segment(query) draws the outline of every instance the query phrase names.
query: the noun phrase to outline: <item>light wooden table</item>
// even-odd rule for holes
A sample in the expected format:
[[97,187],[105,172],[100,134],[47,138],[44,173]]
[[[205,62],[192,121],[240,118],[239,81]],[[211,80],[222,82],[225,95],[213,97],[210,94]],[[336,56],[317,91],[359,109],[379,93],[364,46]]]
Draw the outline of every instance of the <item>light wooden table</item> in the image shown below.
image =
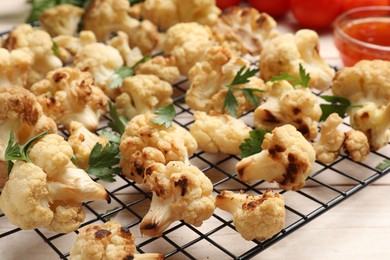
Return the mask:
[[[354,195],[290,235],[286,237],[254,258],[256,259],[341,259],[390,259],[390,175],[387,175]],[[43,249],[42,245],[43,241],[32,231],[21,231],[14,235],[0,239],[0,260],[23,259],[56,259],[57,255],[49,249]],[[0,31],[8,29],[24,20],[28,11],[25,0],[0,0]],[[341,62],[332,41],[331,32],[320,32],[321,46],[321,54],[332,65],[340,66]],[[293,31],[298,28],[291,24],[291,20],[280,21],[279,29],[283,32]],[[231,241],[232,247],[240,245],[235,241]],[[204,255],[209,259],[213,259],[213,255]]]

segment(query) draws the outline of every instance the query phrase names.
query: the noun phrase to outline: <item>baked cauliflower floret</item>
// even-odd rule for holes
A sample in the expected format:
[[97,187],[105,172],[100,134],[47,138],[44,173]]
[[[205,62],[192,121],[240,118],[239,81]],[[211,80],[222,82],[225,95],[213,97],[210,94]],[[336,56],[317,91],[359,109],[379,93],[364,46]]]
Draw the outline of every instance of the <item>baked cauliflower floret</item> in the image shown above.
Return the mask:
[[359,62],[352,67],[348,67],[344,68],[337,73],[333,83],[332,91],[335,96],[339,96],[349,99],[352,105],[360,106],[347,111],[350,116],[350,121],[352,128],[362,131],[368,138],[371,150],[377,150],[384,146],[389,142],[390,134],[390,80],[390,62],[380,60],[366,61]]
[[[99,117],[106,112],[108,104],[108,98],[98,87],[94,86],[92,76],[87,72],[81,72],[80,70],[73,68],[66,67],[49,72],[45,80],[35,83],[31,90],[38,96],[38,100],[43,104],[44,104],[48,114],[52,114],[54,118],[65,117],[59,121],[64,121],[64,125],[68,125],[72,117],[85,124],[90,129],[95,129],[97,126]],[[47,103],[44,102],[46,99]],[[82,115],[83,113],[87,115]]]
[[122,173],[127,177],[139,183],[143,183],[144,171],[152,162],[159,162],[165,164],[171,161],[188,161],[188,157],[197,149],[197,145],[196,141],[188,131],[180,126],[174,123],[168,128],[153,123],[150,121],[158,116],[152,114],[141,114],[131,119],[127,125],[124,133],[122,136],[119,148],[122,155],[120,163],[122,169]]
[[189,22],[196,22],[200,24],[211,25],[216,21],[221,11],[215,4],[215,0],[189,0],[185,1],[177,0],[167,0],[163,1],[157,0],[146,0],[141,7],[141,15],[142,17],[151,21],[163,30],[167,30],[170,27],[178,23]]
[[10,86],[11,87],[4,88],[0,87],[0,162],[5,160],[5,152],[10,136],[10,132],[14,133],[15,140],[22,144],[31,138],[42,132],[47,130],[53,133],[57,133],[57,126],[54,121],[43,114],[42,109],[35,96],[29,91],[23,88]]
[[194,124],[190,126],[190,132],[197,142],[199,146],[199,148],[207,152],[215,153],[219,152],[230,154],[240,154],[240,150],[239,146],[243,143],[246,138],[249,138],[249,133],[252,129],[241,120],[225,114],[218,114],[212,111],[209,115],[204,112],[196,111],[194,114]]
[[317,32],[310,30],[304,29],[296,32],[296,34],[283,34],[269,40],[269,41],[264,47],[260,55],[261,59],[259,65],[261,78],[265,81],[270,80],[273,76],[277,76],[284,72],[299,78],[299,63],[310,75],[310,80],[308,84],[310,88],[315,88],[323,90],[329,87],[335,74],[334,70],[322,59],[319,53],[319,42]]
[[69,129],[70,135],[68,139],[68,143],[72,146],[73,151],[76,158],[78,167],[85,169],[88,167],[88,163],[91,152],[94,147],[97,143],[101,144],[103,147],[109,142],[103,135],[99,136],[95,134],[88,130],[85,126],[78,122],[72,121],[70,124]]
[[213,214],[215,208],[214,203],[215,199],[212,195],[212,191],[213,187],[211,182],[205,174],[195,166],[178,161],[171,161],[166,165],[159,163],[154,163],[147,168],[145,176],[144,183],[153,193],[152,201],[149,211],[144,217],[140,224],[141,233],[145,235],[154,237],[161,236],[171,223],[178,220],[183,220],[187,223],[195,226],[199,226]]
[[134,65],[143,58],[141,51],[138,47],[132,48],[130,48],[128,40],[128,36],[126,33],[119,31],[116,36],[111,39],[108,41],[108,45],[113,47],[118,50],[126,66],[131,67]]
[[345,133],[345,141],[343,146],[345,151],[349,154],[352,159],[352,160],[360,162],[363,161],[370,152],[370,150],[368,140],[366,136],[363,132],[357,130],[351,129],[351,130]]
[[216,198],[216,207],[229,212],[233,215],[233,222],[237,230],[245,240],[251,240],[255,239],[262,241],[270,238],[282,230],[285,224],[285,218],[286,214],[284,206],[284,199],[282,195],[269,190],[267,190],[264,194],[256,196],[240,193],[234,193],[234,192],[224,190]]
[[77,33],[78,26],[81,20],[82,16],[84,12],[84,9],[70,4],[62,4],[55,6],[44,11],[43,11],[39,19],[41,24],[42,28],[46,31],[53,37],[60,35],[69,35],[71,36]]
[[333,112],[324,122],[321,127],[321,134],[320,138],[317,143],[313,143],[316,153],[316,159],[325,164],[331,163],[335,161],[339,154],[341,149],[344,149],[346,153],[350,155],[351,159],[355,161],[363,161],[369,153],[370,151],[367,137],[360,131],[352,129],[345,133],[337,129],[337,128],[343,121],[341,117],[337,114]]
[[305,182],[311,171],[315,160],[315,151],[312,146],[294,126],[286,124],[280,127],[276,127],[271,133],[267,133],[262,144],[262,151],[258,153],[242,159],[237,163],[236,168],[239,177],[242,181],[249,182],[256,180],[265,180],[269,182],[277,182],[282,189],[289,190],[299,190],[304,186]]
[[267,82],[268,89],[267,98],[265,102],[254,110],[254,124],[255,128],[265,130],[286,124],[290,124],[294,126],[309,140],[313,140],[318,135],[318,122],[322,113],[321,109],[317,100],[317,96],[312,93],[310,89],[301,87],[293,87],[288,81],[282,80],[284,81]]
[[14,86],[25,87],[27,86],[28,75],[29,75],[33,62],[33,56],[31,52],[27,50],[15,50],[9,51],[3,48],[0,48],[0,72],[1,70],[0,79],[0,87]]
[[235,54],[240,55],[248,53],[252,55],[259,55],[263,47],[268,40],[277,36],[278,34],[276,30],[276,22],[272,17],[265,13],[259,13],[256,9],[247,7],[234,7],[225,10],[215,24],[211,27],[212,29],[215,40],[222,46],[226,47],[232,50]]
[[112,78],[114,74],[117,69],[124,65],[122,58],[118,50],[110,46],[100,43],[91,43],[80,50],[75,56],[73,61],[72,66],[82,71],[86,71],[91,73],[94,79],[94,83],[98,86],[103,90],[105,94],[114,99],[118,94],[118,90],[110,88],[110,83]]
[[[243,67],[249,67],[249,62],[239,57],[233,55],[228,49],[221,47],[212,47],[207,53],[204,60],[195,64],[191,69],[188,76],[191,85],[186,94],[186,102],[191,109],[207,112],[213,110],[219,113],[223,113],[227,111],[224,107],[224,102],[228,89],[225,85],[232,83],[233,80],[237,72]],[[237,112],[238,116],[254,108],[253,106],[242,92],[243,91],[232,91],[238,103]],[[266,90],[263,81],[256,77],[250,77],[248,83],[234,86],[236,88],[251,88],[258,89],[262,91]],[[260,92],[253,93],[260,98],[264,95]]]
[[87,45],[94,43],[97,41],[95,36],[93,32],[91,31],[81,31],[77,37],[72,36],[68,35],[60,35],[53,38],[53,42],[57,43],[58,49],[58,54],[63,63],[71,63],[72,60],[75,55],[83,48]]
[[97,87],[93,83],[92,76],[87,72],[83,72],[75,68],[65,67],[49,72],[46,77],[41,81],[36,83],[31,87],[31,91],[37,96],[39,102],[42,106],[44,111],[47,115],[55,120],[57,124],[61,124],[68,128],[71,121],[77,121],[81,123],[88,129],[93,131],[98,128],[100,117],[108,110],[108,97]]
[[161,79],[170,83],[171,84],[175,83],[180,77],[180,73],[176,65],[175,57],[171,56],[165,57],[161,56],[157,56],[145,62],[138,65],[135,70],[136,74],[149,74],[154,75]]
[[130,119],[139,114],[152,113],[158,108],[166,106],[172,102],[171,96],[173,92],[172,86],[167,82],[160,80],[157,76],[151,75],[143,75],[139,74],[125,79],[120,89],[122,94],[115,99],[115,103],[118,113],[124,115],[129,119]]
[[77,229],[84,219],[85,215],[81,207],[82,202],[92,200],[108,200],[109,198],[103,186],[93,181],[86,172],[75,167],[71,161],[73,154],[71,146],[60,136],[55,134],[51,134],[43,137],[33,144],[27,154],[32,162],[27,162],[17,161],[13,167],[8,181],[3,190],[0,197],[0,207],[11,223],[15,224],[23,229],[30,229],[42,227],[61,233],[67,233]]
[[324,122],[321,127],[321,133],[320,138],[317,143],[313,143],[314,148],[316,152],[316,158],[321,162],[326,164],[334,162],[338,156],[342,147],[344,143],[345,138],[345,134],[341,131],[336,128],[342,123],[343,119],[336,113],[332,113]]
[[95,33],[98,40],[103,42],[109,39],[112,34],[121,31],[125,32],[129,37],[129,42],[131,47],[139,47],[143,53],[150,53],[157,45],[159,36],[156,26],[147,20],[139,21],[129,16],[127,12],[130,6],[129,1],[125,0],[93,0],[89,6],[83,17],[83,29],[92,31]]
[[109,221],[103,224],[91,224],[80,229],[75,242],[70,251],[70,260],[111,260],[128,259],[141,260],[139,259],[159,260],[164,259],[163,255],[155,253],[137,254],[136,252],[135,239],[128,228],[120,225],[118,222],[113,221]]
[[162,44],[162,48],[165,54],[171,55],[175,58],[177,66],[181,74],[186,76],[191,68],[196,62],[200,61],[204,58],[207,51],[212,45],[211,36],[212,38],[211,31],[208,27],[201,25],[197,23],[192,22],[190,23],[180,23],[175,25],[168,29],[165,39]]
[[10,50],[22,49],[31,52],[33,57],[33,62],[28,78],[27,83],[27,87],[29,87],[34,83],[38,81],[44,77],[46,73],[52,70],[57,68],[62,67],[62,63],[60,59],[55,55],[52,49],[53,43],[51,38],[49,34],[42,30],[34,28],[30,25],[26,24],[21,24],[14,28],[10,33],[2,46]]

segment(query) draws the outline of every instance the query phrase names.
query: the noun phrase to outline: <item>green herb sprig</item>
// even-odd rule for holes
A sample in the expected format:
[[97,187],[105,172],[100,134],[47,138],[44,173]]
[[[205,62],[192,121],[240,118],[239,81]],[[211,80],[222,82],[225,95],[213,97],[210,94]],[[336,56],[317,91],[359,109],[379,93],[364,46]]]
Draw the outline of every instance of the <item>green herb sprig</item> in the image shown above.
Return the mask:
[[176,114],[176,111],[172,103],[168,105],[160,108],[155,111],[154,114],[159,115],[157,118],[151,119],[151,122],[158,125],[164,125],[165,123],[165,128],[170,128],[171,125]]
[[97,177],[102,180],[108,182],[115,182],[114,176],[119,174],[121,171],[121,169],[118,165],[120,160],[119,155],[119,146],[114,143],[107,143],[104,147],[98,142],[93,148],[90,155],[86,172]]
[[339,116],[343,118],[349,109],[363,107],[360,105],[354,105],[352,106],[350,101],[347,99],[342,97],[336,96],[321,95],[323,96],[319,96],[326,101],[332,103],[330,104],[320,104],[320,107],[322,111],[322,115],[321,116],[320,121],[325,121],[329,115],[333,113],[337,113]]
[[127,122],[127,118],[125,116],[119,115],[118,114],[115,106],[113,102],[109,102],[109,113],[111,117],[112,120],[108,122],[108,126],[115,132],[120,136],[122,136],[125,130]]
[[248,100],[254,107],[258,106],[260,101],[258,96],[253,94],[256,92],[263,92],[262,90],[251,88],[237,88],[233,86],[244,84],[249,82],[249,78],[254,76],[259,70],[257,68],[255,69],[246,68],[244,65],[236,74],[232,82],[232,83],[225,85],[228,89],[227,93],[225,98],[223,108],[227,108],[227,112],[234,117],[237,117],[237,112],[238,102],[233,93],[233,91],[242,91],[245,96]]
[[272,77],[270,80],[272,82],[278,81],[285,80],[289,81],[294,87],[299,86],[303,86],[301,87],[307,88],[310,80],[310,74],[305,71],[304,67],[300,64],[299,65],[299,78],[292,75],[288,73],[281,73],[281,75]]
[[112,89],[115,89],[121,87],[124,79],[126,78],[134,75],[136,67],[142,63],[143,63],[150,59],[150,56],[146,55],[145,55],[131,67],[127,66],[123,66],[119,68],[115,71],[114,75],[109,87]]
[[272,131],[266,130],[253,130],[248,134],[250,134],[250,138],[245,139],[244,141],[239,147],[241,151],[241,158],[244,158],[260,152],[262,151],[261,145],[262,145],[266,133],[270,133]]
[[10,131],[10,135],[8,144],[5,153],[5,159],[7,166],[9,175],[14,165],[13,160],[29,162],[31,162],[31,161],[27,154],[28,150],[34,141],[35,141],[48,133],[48,130],[47,130],[35,136],[30,139],[23,145],[20,145],[17,141],[15,144],[15,140],[14,133]]
[[390,161],[389,159],[385,159],[384,161],[378,164],[375,168],[380,171],[383,171],[390,167]]

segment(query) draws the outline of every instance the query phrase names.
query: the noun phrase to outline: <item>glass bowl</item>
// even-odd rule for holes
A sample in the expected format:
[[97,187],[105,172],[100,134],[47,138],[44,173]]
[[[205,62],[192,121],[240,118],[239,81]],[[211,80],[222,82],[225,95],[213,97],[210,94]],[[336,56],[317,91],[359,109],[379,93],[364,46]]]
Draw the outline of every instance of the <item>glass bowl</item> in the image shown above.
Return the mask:
[[343,62],[345,66],[352,66],[357,62],[364,59],[369,60],[379,59],[386,60],[390,60],[390,6],[371,6],[352,9],[340,15],[334,22],[334,31],[333,35],[335,44],[340,53]]

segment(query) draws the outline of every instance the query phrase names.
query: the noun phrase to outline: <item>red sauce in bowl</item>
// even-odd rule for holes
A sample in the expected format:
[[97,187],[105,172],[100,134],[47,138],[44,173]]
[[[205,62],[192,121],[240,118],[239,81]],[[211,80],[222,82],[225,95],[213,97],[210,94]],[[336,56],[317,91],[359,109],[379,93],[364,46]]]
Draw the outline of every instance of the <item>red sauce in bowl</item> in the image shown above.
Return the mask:
[[390,18],[387,12],[378,13],[373,13],[371,9],[370,13],[367,13],[367,17],[363,14],[354,13],[342,15],[335,24],[334,40],[345,66],[352,66],[357,62],[364,59],[371,60],[375,59],[390,60]]

